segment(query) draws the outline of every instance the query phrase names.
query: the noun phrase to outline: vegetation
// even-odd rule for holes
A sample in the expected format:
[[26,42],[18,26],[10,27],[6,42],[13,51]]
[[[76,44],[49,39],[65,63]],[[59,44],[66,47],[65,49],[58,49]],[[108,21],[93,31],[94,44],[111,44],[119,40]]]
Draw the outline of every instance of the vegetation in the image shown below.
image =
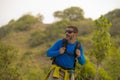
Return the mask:
[[4,45],[1,41],[0,44],[0,73],[1,77],[0,75],[0,80],[9,80],[7,79],[12,80],[20,80],[20,76],[19,69],[18,71],[16,66],[15,68],[14,61],[17,57],[16,56],[16,50],[10,46],[6,45]]
[[[120,58],[120,35],[119,30],[120,22],[119,24],[120,18],[120,9],[117,9],[110,12],[104,15],[106,17],[101,17],[98,19],[94,21],[92,19],[88,19],[84,18],[84,12],[81,8],[77,7],[71,7],[61,11],[57,11],[54,13],[54,17],[59,19],[60,20],[50,24],[46,24],[42,23],[43,17],[40,13],[36,17],[30,14],[26,14],[21,17],[17,20],[12,19],[9,23],[4,26],[0,27],[0,80],[43,80],[43,79],[47,73],[51,63],[51,60],[47,57],[46,56],[46,51],[56,40],[64,37],[64,29],[69,25],[73,25],[77,26],[79,30],[78,39],[82,44],[84,47],[85,52],[85,56],[87,60],[86,64],[82,66],[78,64],[77,64],[75,72],[76,74],[76,80],[117,80],[120,75],[120,62],[119,64]],[[112,24],[111,28],[110,26],[109,28],[109,20]],[[96,71],[99,75],[96,79]],[[101,65],[96,69],[97,64]],[[93,23],[96,22],[96,25]],[[93,53],[93,55],[90,54]]]
[[110,50],[111,44],[109,31],[108,33],[109,29],[110,25],[111,27],[111,23],[103,16],[102,16],[97,20],[95,21],[96,25],[96,28],[94,32],[93,41],[93,46],[94,44],[93,48],[94,46],[93,53],[96,59],[96,71],[97,71],[95,79],[96,80],[100,79],[98,78],[99,76],[98,72],[100,65],[101,67],[101,62],[105,59]]
[[118,36],[120,36],[119,33],[120,35],[120,30],[119,32],[120,29],[119,24],[120,26],[119,20],[120,22],[120,9],[116,9],[112,11],[111,10],[108,14],[104,15],[111,21],[113,25],[112,24],[110,32],[113,37]]
[[82,9],[78,7],[71,7],[69,8],[68,8],[63,11],[57,11],[54,13],[54,17],[62,19],[65,19],[69,21],[77,21],[85,19],[84,18],[84,13]]

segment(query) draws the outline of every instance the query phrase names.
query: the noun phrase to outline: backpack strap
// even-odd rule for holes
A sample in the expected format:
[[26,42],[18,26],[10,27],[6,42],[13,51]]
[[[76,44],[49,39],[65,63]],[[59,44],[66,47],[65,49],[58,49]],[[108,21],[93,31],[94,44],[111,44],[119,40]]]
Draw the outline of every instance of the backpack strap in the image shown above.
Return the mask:
[[62,47],[65,47],[66,48],[64,53],[68,55],[69,56],[74,56],[72,57],[76,56],[73,54],[69,54],[71,53],[67,52],[67,48],[68,40],[64,38],[62,41]]
[[77,43],[75,47],[74,52],[75,57],[77,57],[76,53],[76,49],[79,49],[81,45],[81,44],[78,40]]
[[74,62],[74,69],[76,67],[76,63],[77,59],[76,60],[77,56],[76,53],[76,49],[79,49],[81,45],[81,44],[78,40],[74,50],[75,61]]
[[65,50],[65,54],[69,55],[70,56],[74,56],[76,58],[77,57],[76,53],[76,49],[79,49],[81,45],[81,44],[78,40],[74,49],[74,54],[69,54],[71,53],[67,52],[67,48],[68,41],[65,39],[63,39],[62,46],[63,47],[65,47],[66,49]]
[[62,43],[62,47],[65,47],[67,49],[68,40],[64,38],[63,37]]

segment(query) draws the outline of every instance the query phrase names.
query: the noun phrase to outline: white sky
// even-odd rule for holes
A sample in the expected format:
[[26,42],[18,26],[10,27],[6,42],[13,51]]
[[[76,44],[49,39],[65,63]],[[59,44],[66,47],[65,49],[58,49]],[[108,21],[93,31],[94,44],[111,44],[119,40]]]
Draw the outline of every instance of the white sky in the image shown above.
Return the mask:
[[117,8],[120,8],[120,0],[0,0],[0,26],[3,25],[7,24],[11,19],[15,19],[15,20],[19,18],[23,15],[27,13],[31,13],[32,15],[36,15],[40,13],[41,14],[44,16],[44,21],[42,22],[47,23],[52,23],[54,20],[53,14],[54,12],[59,10],[63,10],[70,7],[75,6],[79,7],[83,9],[85,14],[84,16],[87,18],[90,18],[95,19],[99,17],[100,17],[100,15],[108,13],[108,12]]

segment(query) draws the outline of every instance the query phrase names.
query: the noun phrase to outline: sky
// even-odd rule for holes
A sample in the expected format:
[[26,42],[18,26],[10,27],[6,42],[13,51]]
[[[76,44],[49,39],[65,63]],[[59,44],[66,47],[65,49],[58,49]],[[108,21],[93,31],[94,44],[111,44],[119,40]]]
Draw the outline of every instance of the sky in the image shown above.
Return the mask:
[[35,16],[38,14],[42,14],[44,17],[44,18],[43,22],[46,23],[51,23],[55,21],[54,16],[53,18],[53,13],[56,11],[62,11],[67,8],[74,7],[72,6],[77,7],[81,7],[79,8],[83,9],[84,13],[84,17],[87,18],[92,18],[93,20],[99,18],[100,16],[105,14],[112,10],[117,9],[119,8],[120,10],[120,0],[0,0],[0,26],[7,24],[9,21],[13,19],[16,20],[18,19],[25,14],[29,13]]

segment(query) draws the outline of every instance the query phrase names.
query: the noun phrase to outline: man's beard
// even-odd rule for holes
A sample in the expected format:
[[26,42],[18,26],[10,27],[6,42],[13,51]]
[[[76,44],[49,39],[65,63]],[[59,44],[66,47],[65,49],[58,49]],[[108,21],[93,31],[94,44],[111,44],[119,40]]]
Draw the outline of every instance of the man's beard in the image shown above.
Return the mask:
[[72,38],[73,37],[66,34],[66,38],[67,40],[71,40]]

